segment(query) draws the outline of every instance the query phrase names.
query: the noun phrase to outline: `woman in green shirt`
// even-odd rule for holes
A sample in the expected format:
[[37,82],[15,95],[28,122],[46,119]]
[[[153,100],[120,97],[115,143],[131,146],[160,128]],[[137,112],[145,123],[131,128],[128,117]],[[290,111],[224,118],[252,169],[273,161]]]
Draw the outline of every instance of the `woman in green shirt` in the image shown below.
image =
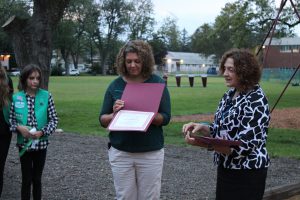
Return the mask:
[[[134,131],[110,131],[109,136],[109,159],[113,174],[117,199],[139,200],[148,199],[159,199],[160,195],[161,179],[164,156],[164,145],[163,126],[169,123],[171,116],[171,109],[169,92],[166,86],[165,87],[161,99],[158,112],[148,129],[146,133]],[[127,83],[165,83],[163,79],[158,76],[153,74],[154,66],[154,58],[151,47],[148,43],[140,40],[135,40],[129,42],[121,48],[116,60],[117,69],[120,76],[113,81],[109,86],[105,94],[101,112],[99,118],[100,123],[103,127],[107,127],[111,121],[115,113],[122,109],[126,102],[122,101],[121,97]]]

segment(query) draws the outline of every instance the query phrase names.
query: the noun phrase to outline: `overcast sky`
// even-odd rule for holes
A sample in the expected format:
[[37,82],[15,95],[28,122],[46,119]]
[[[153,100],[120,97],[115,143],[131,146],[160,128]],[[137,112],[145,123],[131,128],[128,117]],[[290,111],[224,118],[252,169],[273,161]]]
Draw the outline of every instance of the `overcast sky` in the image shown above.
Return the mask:
[[[189,35],[193,34],[196,29],[204,23],[214,23],[215,18],[220,14],[222,8],[224,8],[226,3],[230,2],[231,3],[237,0],[152,0],[154,7],[155,16],[159,26],[161,25],[163,19],[168,16],[173,16],[177,18],[177,25],[179,26],[180,32],[184,28],[187,30]],[[276,0],[276,5],[279,6],[281,0]],[[299,28],[296,29],[299,30]],[[299,31],[296,32],[299,33]]]

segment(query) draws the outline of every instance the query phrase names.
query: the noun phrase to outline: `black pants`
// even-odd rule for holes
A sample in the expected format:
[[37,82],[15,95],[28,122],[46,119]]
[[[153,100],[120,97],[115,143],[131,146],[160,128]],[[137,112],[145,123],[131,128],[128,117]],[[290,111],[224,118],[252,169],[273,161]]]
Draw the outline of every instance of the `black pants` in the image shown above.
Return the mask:
[[3,186],[3,179],[5,164],[8,153],[9,148],[11,140],[12,134],[10,132],[0,133],[0,197],[1,197]]
[[20,159],[21,163],[22,178],[21,199],[24,200],[30,200],[31,190],[31,183],[32,185],[33,200],[41,200],[42,192],[42,187],[41,180],[46,158],[46,154],[47,150],[43,150],[27,152],[26,152],[22,155]]
[[217,175],[216,199],[217,200],[262,200],[264,192],[267,174],[267,168],[262,169],[250,170],[241,170],[225,169],[219,166],[218,168]]

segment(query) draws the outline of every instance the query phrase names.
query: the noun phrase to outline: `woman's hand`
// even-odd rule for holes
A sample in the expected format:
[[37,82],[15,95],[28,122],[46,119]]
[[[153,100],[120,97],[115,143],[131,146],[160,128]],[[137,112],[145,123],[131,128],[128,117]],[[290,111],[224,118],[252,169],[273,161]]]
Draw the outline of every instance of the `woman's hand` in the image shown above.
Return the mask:
[[193,145],[195,145],[206,148],[211,148],[206,143],[200,140],[196,140],[192,135],[198,133],[196,132],[200,132],[205,136],[209,136],[209,127],[206,125],[198,123],[191,122],[187,124],[184,124],[182,128],[183,135],[184,133],[186,143]]
[[191,137],[190,133],[192,132],[188,131],[187,131],[185,135],[185,139],[186,143],[190,144],[191,145],[196,145],[196,143],[195,138]]
[[113,113],[115,113],[122,109],[124,106],[125,102],[123,100],[117,99],[119,100],[116,100],[113,106]]
[[186,136],[188,132],[195,133],[199,131],[201,131],[203,125],[198,123],[191,122],[187,124],[184,124],[182,128],[182,133]]

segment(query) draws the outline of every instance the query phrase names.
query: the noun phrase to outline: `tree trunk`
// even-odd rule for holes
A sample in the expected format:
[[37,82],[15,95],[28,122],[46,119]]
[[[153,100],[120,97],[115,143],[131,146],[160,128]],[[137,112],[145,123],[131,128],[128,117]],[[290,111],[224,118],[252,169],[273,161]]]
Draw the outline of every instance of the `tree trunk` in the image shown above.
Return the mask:
[[11,36],[11,39],[14,50],[16,61],[19,68],[23,69],[26,65],[31,63],[36,64],[40,67],[43,75],[43,79],[41,81],[41,88],[48,89],[48,85],[50,73],[50,66],[52,54],[52,31],[58,23],[63,16],[63,12],[70,0],[61,0],[57,1],[47,0],[34,0],[33,15],[27,19],[23,19],[13,16],[2,26],[7,33]]

